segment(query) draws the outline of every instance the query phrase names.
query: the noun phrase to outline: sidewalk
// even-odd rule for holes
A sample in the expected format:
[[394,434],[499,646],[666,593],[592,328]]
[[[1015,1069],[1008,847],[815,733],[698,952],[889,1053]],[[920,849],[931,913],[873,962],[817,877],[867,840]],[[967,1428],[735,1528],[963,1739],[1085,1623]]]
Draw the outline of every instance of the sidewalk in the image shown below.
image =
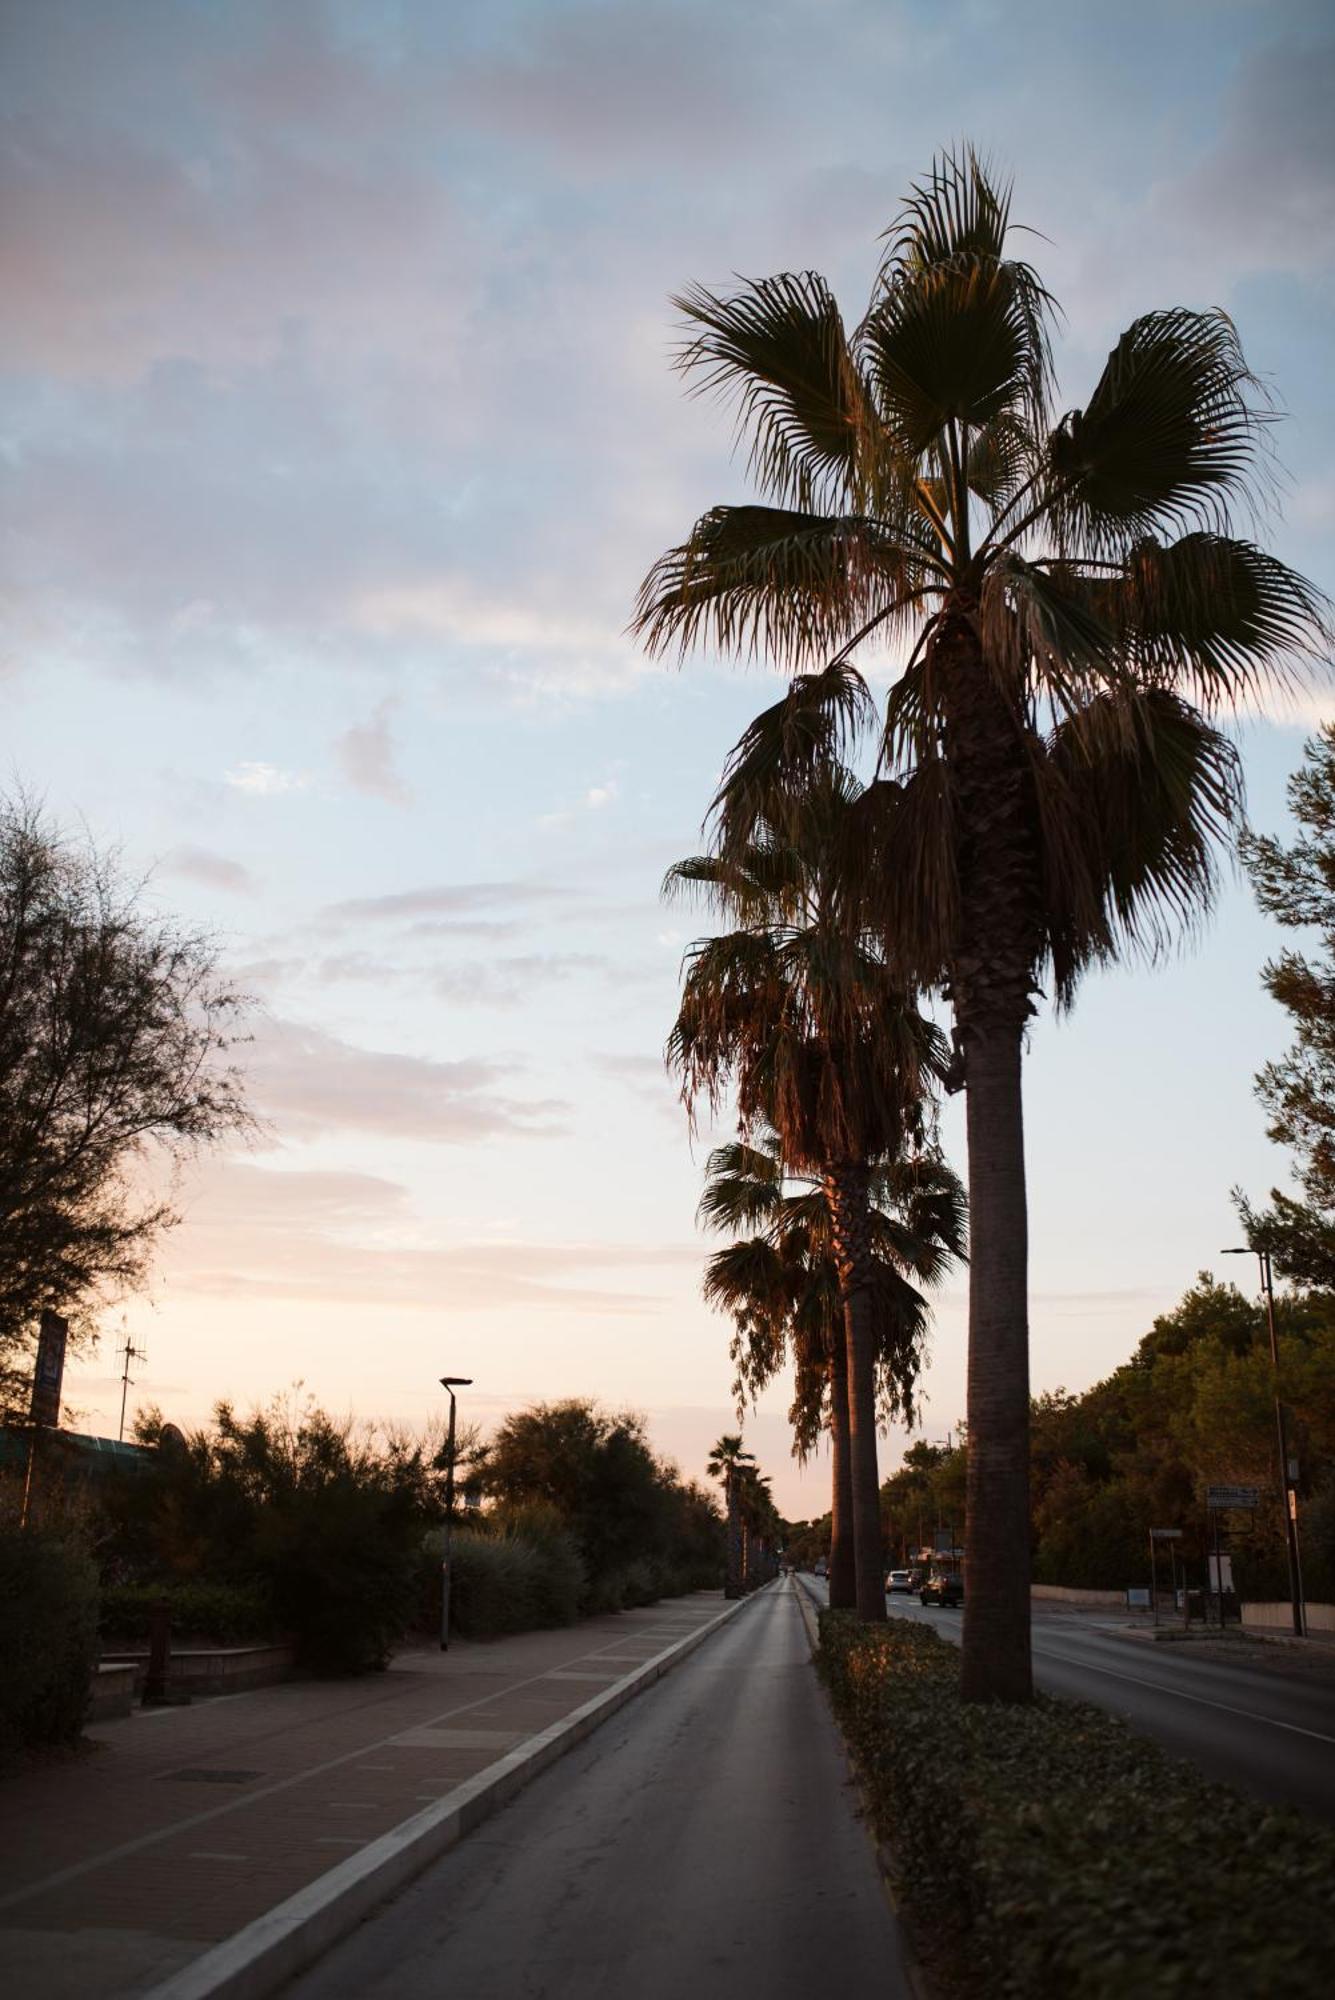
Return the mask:
[[721,1593],[699,1593],[559,1631],[403,1651],[385,1674],[341,1682],[299,1682],[177,1708],[151,1710],[91,1727],[92,1753],[0,1782],[0,1977],[10,1992],[37,2000],[112,2000],[148,1989],[618,1682],[705,1626],[724,1609]]

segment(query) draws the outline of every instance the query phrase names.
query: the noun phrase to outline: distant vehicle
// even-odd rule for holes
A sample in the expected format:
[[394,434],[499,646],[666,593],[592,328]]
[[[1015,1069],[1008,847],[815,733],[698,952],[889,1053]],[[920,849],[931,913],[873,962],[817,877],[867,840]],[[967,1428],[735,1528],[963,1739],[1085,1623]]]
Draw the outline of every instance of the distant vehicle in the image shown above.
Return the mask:
[[904,1593],[910,1595],[914,1587],[912,1573],[906,1569],[897,1569],[889,1572],[886,1579],[886,1590],[888,1594]]
[[958,1573],[937,1571],[930,1574],[921,1586],[920,1600],[923,1605],[935,1604],[944,1607],[957,1607],[962,1605],[964,1596],[963,1581]]
[[813,1567],[813,1575],[824,1578],[828,1575],[828,1561],[824,1558],[818,1558]]

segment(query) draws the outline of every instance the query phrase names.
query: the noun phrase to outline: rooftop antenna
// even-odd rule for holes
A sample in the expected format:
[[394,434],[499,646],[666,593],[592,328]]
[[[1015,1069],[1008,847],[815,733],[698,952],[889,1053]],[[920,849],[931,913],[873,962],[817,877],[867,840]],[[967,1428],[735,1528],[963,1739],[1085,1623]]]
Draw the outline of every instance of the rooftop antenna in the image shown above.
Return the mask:
[[131,1337],[127,1334],[124,1350],[117,1350],[124,1353],[124,1367],[122,1377],[122,1398],[118,1436],[118,1442],[122,1442],[124,1433],[128,1392],[132,1379],[130,1372],[132,1361],[147,1361],[148,1357],[146,1350],[135,1348]]

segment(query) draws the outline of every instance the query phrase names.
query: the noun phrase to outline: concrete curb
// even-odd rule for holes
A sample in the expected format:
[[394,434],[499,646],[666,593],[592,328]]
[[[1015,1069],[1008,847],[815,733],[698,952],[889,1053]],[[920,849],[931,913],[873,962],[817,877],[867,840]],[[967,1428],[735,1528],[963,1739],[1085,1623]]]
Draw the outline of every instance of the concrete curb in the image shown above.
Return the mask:
[[754,1599],[749,1596],[729,1604],[718,1616],[459,1786],[420,1813],[386,1833],[150,1990],[143,2000],[266,2000],[358,1925],[360,1921],[619,1710],[662,1677]]
[[[893,1851],[888,1844],[877,1839],[874,1830],[870,1802],[856,1761],[836,1720],[846,1765],[859,1799],[863,1819],[875,1851],[883,1893],[897,1924],[902,1965],[912,2000],[937,2000],[936,1993],[913,1946],[908,1921],[895,1885]],[[794,1576],[797,1598],[814,1660],[819,1648],[818,1603],[799,1577]]]

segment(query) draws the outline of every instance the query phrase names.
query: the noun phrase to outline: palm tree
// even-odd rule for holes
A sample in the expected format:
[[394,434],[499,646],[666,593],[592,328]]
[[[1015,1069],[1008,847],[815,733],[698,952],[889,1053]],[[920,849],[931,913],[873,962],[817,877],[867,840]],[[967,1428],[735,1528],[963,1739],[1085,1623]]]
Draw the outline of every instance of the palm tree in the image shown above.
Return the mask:
[[862,790],[848,772],[835,768],[809,784],[781,830],[760,821],[747,847],[729,858],[695,857],[669,871],[668,888],[702,887],[743,922],[738,930],[698,942],[689,951],[680,1009],[668,1043],[668,1062],[681,1075],[683,1099],[691,1109],[703,1095],[715,1110],[733,1085],[744,1131],[766,1122],[777,1131],[789,1166],[822,1182],[830,1216],[830,1246],[839,1280],[848,1358],[850,1475],[857,1610],[867,1621],[885,1618],[877,1469],[875,1296],[878,1280],[869,1219],[872,1162],[914,1149],[924,1138],[928,1092],[946,1068],[944,1038],[910,1003],[901,977],[866,929],[859,900],[860,877],[848,869],[850,829]]
[[741,1575],[743,1593],[748,1592],[759,1584],[770,1580],[772,1559],[778,1536],[780,1519],[772,1497],[770,1480],[753,1465],[738,1467],[733,1475],[743,1539]]
[[711,1449],[707,1465],[707,1475],[722,1482],[725,1494],[727,1538],[725,1584],[725,1598],[735,1598],[741,1595],[741,1568],[737,1495],[738,1474],[754,1462],[754,1455],[744,1449],[742,1436],[738,1434],[723,1434]]
[[953,1002],[958,1079],[966,1089],[972,1239],[968,1414],[971,1446],[963,1687],[970,1698],[1028,1699],[1032,1688],[1029,1643],[1027,1225],[1020,1070],[1026,1024],[1044,984],[1066,1005],[1087,966],[1138,950],[1156,953],[1176,923],[1197,921],[1212,901],[1217,850],[1241,819],[1240,767],[1214,720],[1330,645],[1329,604],[1311,584],[1233,530],[1233,514],[1264,490],[1266,407],[1226,315],[1176,308],[1144,314],[1119,338],[1084,409],[1058,410],[1049,345],[1054,304],[1032,267],[1009,253],[1009,192],[971,152],[938,161],[904,203],[862,322],[848,334],[831,290],[817,273],[783,274],[720,296],[698,287],[678,301],[692,332],[680,362],[697,386],[735,397],[763,505],[714,507],[644,580],[635,622],[655,652],[710,641],[731,653],[764,653],[798,678],[737,745],[718,802],[722,846],[745,845],[755,819],[834,754],[869,711],[869,694],[850,657],[868,639],[913,641],[889,699],[881,754],[890,778],[870,790],[881,859],[882,920],[898,955]]
[[[705,1268],[704,1297],[733,1317],[734,1390],[740,1401],[766,1388],[791,1349],[795,1396],[789,1413],[798,1457],[803,1460],[829,1426],[832,1476],[829,1600],[832,1609],[856,1604],[852,1545],[847,1360],[838,1277],[831,1250],[828,1204],[818,1183],[786,1174],[777,1135],[762,1127],[749,1143],[739,1140],[715,1148],[709,1156],[698,1218],[709,1227],[738,1232],[737,1239],[712,1255]],[[927,1321],[926,1302],[906,1277],[934,1284],[965,1250],[965,1212],[962,1185],[938,1153],[930,1148],[912,1160],[877,1162],[871,1186],[871,1220],[877,1281],[873,1296],[876,1319],[877,1404],[882,1413],[913,1419],[913,1395]]]

